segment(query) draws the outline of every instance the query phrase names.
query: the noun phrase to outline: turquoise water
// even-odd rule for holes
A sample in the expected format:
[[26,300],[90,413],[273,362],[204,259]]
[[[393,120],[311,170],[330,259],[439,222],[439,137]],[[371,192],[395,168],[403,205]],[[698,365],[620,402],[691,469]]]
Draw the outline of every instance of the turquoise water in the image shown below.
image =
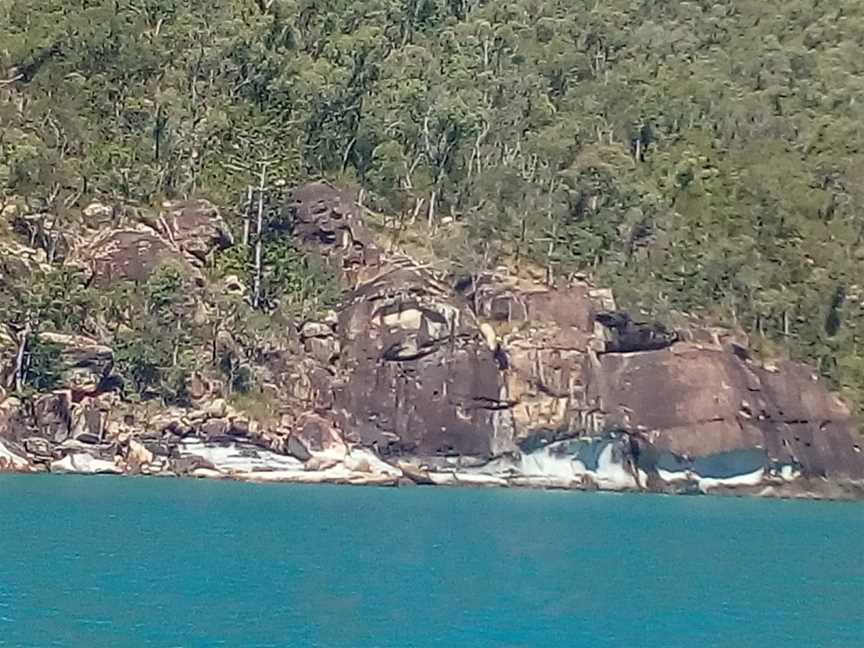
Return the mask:
[[857,504],[803,503],[721,498],[634,496],[532,491],[307,487],[152,479],[148,478],[0,477],[0,646],[46,646],[429,647],[547,647],[864,646],[864,506]]

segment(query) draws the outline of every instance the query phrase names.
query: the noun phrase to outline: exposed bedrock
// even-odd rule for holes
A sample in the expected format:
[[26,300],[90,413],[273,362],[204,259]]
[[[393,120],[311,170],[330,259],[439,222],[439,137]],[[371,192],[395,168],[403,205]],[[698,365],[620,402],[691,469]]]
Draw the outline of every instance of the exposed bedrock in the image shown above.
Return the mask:
[[351,286],[333,331],[339,353],[333,363],[333,410],[326,413],[349,442],[371,447],[384,458],[410,458],[419,467],[465,475],[497,472],[496,477],[541,479],[545,471],[563,483],[617,488],[701,490],[787,484],[799,478],[853,483],[864,479],[864,464],[854,423],[848,411],[805,366],[783,361],[767,368],[744,353],[740,334],[695,322],[684,331],[672,331],[658,323],[637,321],[617,310],[612,294],[581,282],[549,287],[501,273],[458,280],[436,275],[407,258],[383,253],[375,247],[347,195],[321,183],[303,188],[294,204],[307,246],[339,261],[349,274]]
[[[352,195],[322,182],[293,190],[283,205],[293,229],[283,232],[345,274],[346,291],[340,308],[322,321],[305,323],[266,358],[267,388],[280,402],[277,420],[264,422],[227,404],[219,382],[200,375],[189,386],[193,407],[147,412],[121,403],[114,386],[111,349],[82,337],[51,338],[63,351],[63,388],[25,403],[0,395],[0,470],[54,470],[68,472],[124,472],[296,482],[466,484],[686,492],[730,492],[848,497],[864,494],[864,459],[861,438],[849,411],[806,366],[783,361],[767,365],[749,356],[743,335],[695,321],[675,332],[661,323],[640,321],[617,309],[612,293],[579,280],[551,287],[501,271],[470,277],[449,277],[377,246]],[[143,279],[167,258],[196,270],[208,251],[231,241],[216,209],[204,201],[167,204],[158,218],[111,218],[111,228],[85,240],[69,257],[89,269],[96,283]]]

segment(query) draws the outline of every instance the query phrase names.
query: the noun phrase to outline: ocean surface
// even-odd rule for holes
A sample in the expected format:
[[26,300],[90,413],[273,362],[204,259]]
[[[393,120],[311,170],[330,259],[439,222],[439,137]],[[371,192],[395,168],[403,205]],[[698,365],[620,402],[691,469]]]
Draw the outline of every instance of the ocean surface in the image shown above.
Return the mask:
[[3,476],[0,480],[0,646],[307,647],[688,647],[727,646],[864,647],[864,505],[717,498],[429,488],[378,489],[324,486],[310,487],[160,479]]

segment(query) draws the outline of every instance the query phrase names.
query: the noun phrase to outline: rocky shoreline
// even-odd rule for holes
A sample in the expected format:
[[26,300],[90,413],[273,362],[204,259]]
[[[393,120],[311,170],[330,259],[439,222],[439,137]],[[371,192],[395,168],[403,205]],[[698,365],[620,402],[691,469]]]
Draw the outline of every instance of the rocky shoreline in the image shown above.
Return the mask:
[[[265,416],[255,404],[235,405],[215,376],[197,373],[188,384],[190,407],[165,407],[156,402],[125,402],[110,346],[99,339],[56,333],[40,333],[60,351],[62,388],[22,398],[0,390],[0,472],[184,476],[261,482],[516,487],[675,493],[706,493],[864,500],[864,459],[861,436],[848,408],[825,387],[810,368],[790,361],[763,362],[749,353],[746,335],[694,320],[674,331],[654,322],[639,322],[618,310],[612,294],[577,278],[551,285],[544,277],[516,276],[505,269],[466,278],[439,275],[405,255],[384,251],[369,233],[353,195],[320,182],[294,190],[284,208],[291,211],[292,236],[343,273],[347,287],[340,308],[318,321],[306,321],[262,354],[265,391],[278,408]],[[141,279],[167,259],[180,260],[196,273],[208,249],[224,244],[228,237],[217,208],[203,201],[169,204],[159,220],[102,224],[68,256],[98,284]],[[0,384],[8,385],[14,341],[5,344]],[[244,287],[234,277],[223,289],[243,293]],[[106,210],[90,206],[94,218]]]
[[[395,465],[383,461],[367,449],[358,448],[348,451],[341,459],[317,457],[315,462],[304,462],[290,455],[283,455],[245,443],[209,444],[197,440],[181,443],[175,459],[157,458],[144,445],[132,440],[126,453],[115,455],[113,460],[101,459],[82,449],[64,448],[69,453],[47,464],[34,464],[0,442],[0,473],[80,475],[146,476],[166,478],[227,480],[263,484],[317,484],[390,487],[422,487],[509,488],[543,490],[592,491],[681,495],[749,496],[782,499],[849,501],[864,500],[864,485],[859,482],[840,482],[758,470],[748,475],[722,479],[701,476],[691,471],[661,483],[639,484],[623,465],[608,464],[598,470],[567,467],[567,460],[553,460],[560,465],[543,470],[540,462],[549,459],[549,452],[543,451],[543,458],[526,455],[518,462],[498,459],[492,464],[471,465],[471,461],[425,461],[418,459],[400,459]],[[533,462],[536,468],[525,473],[519,469]]]

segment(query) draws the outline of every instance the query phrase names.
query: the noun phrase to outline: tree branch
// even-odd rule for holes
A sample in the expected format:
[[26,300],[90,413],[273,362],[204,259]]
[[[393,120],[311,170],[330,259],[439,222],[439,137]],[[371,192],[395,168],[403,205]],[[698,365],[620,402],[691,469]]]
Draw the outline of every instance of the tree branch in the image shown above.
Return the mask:
[[7,85],[10,85],[24,78],[24,75],[20,73],[10,78],[4,80],[0,80],[0,87],[3,87]]

